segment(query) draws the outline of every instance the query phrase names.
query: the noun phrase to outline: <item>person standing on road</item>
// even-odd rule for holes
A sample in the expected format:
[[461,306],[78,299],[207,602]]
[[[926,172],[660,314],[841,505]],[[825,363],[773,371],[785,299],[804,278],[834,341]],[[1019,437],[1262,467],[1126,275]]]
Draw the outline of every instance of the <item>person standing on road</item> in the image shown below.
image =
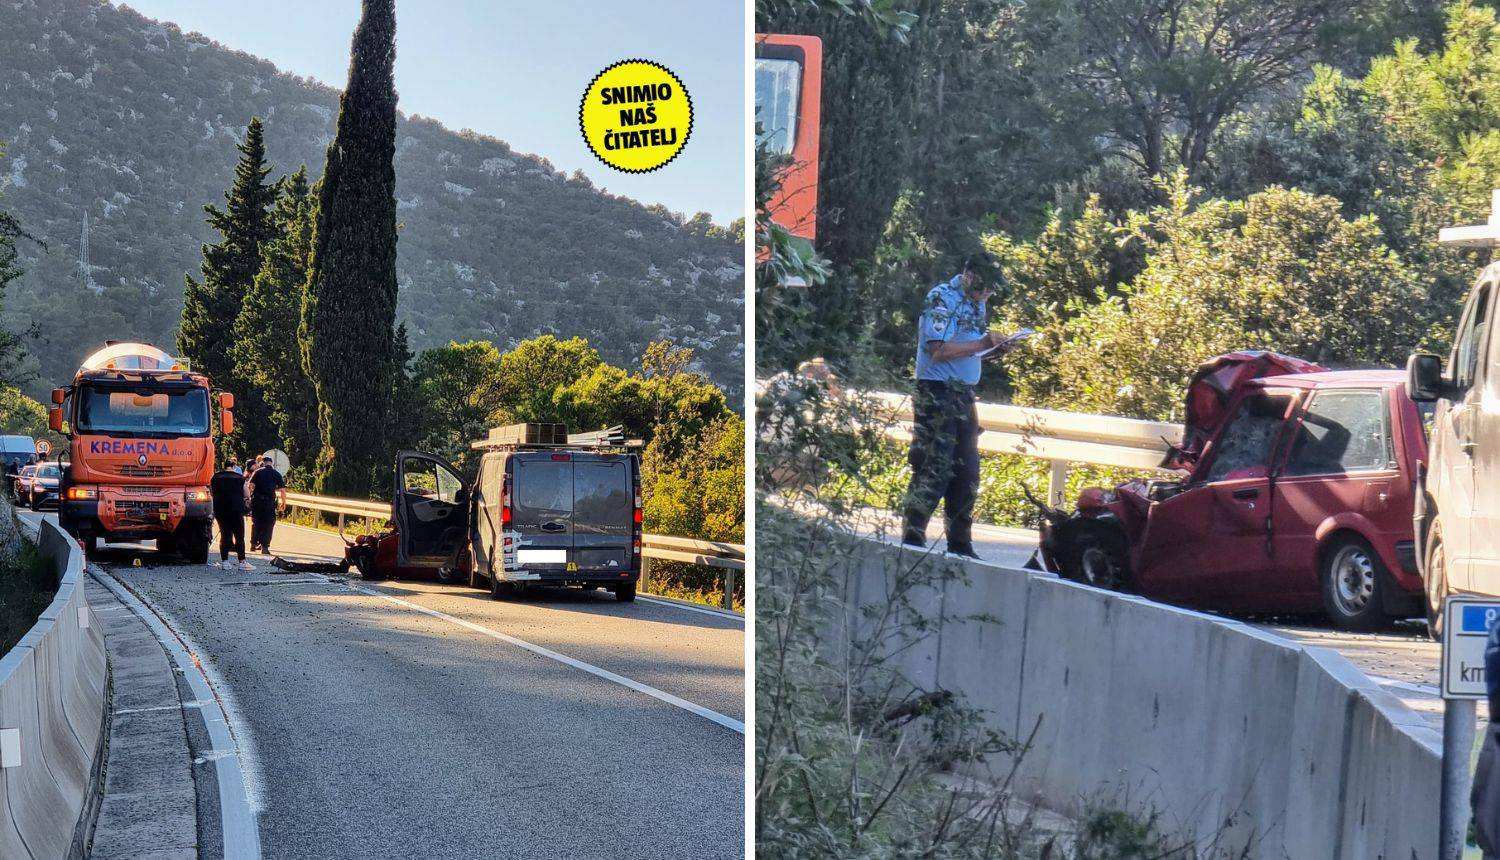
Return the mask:
[[274,467],[270,457],[263,457],[259,468],[250,479],[252,528],[252,546],[258,546],[261,552],[269,554],[272,535],[278,511],[285,507],[286,487],[283,476]]
[[948,553],[976,559],[972,541],[972,517],[980,476],[978,445],[979,430],[974,389],[981,377],[981,352],[997,348],[1005,352],[1004,339],[988,330],[987,302],[1001,279],[996,262],[982,251],[966,259],[959,275],[930,289],[918,326],[913,438],[908,458],[912,473],[903,509],[903,544],[925,548],[927,525],[939,501],[945,502],[945,523]]
[[236,553],[240,570],[254,570],[253,566],[245,558],[245,510],[243,476],[240,469],[233,461],[228,461],[224,468],[212,477],[210,483],[214,517],[219,530],[219,543],[220,559],[218,563],[210,561],[208,566],[226,568],[231,567],[228,557],[231,550]]

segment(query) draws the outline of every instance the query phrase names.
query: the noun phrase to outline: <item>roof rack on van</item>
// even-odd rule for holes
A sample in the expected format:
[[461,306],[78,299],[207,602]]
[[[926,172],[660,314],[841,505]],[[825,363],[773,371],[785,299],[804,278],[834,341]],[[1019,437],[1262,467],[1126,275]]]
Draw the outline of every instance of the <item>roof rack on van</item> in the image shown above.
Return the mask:
[[486,439],[471,443],[474,449],[505,449],[569,447],[580,448],[606,448],[639,447],[645,444],[640,440],[629,440],[625,438],[622,425],[598,431],[570,434],[566,424],[530,422],[491,428]]

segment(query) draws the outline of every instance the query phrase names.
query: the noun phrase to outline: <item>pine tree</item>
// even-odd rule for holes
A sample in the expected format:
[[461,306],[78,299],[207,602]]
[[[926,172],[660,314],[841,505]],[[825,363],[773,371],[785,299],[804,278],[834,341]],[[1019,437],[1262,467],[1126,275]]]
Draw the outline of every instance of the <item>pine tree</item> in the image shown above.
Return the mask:
[[237,148],[241,154],[230,189],[225,194],[225,209],[206,204],[207,222],[222,236],[220,243],[202,246],[201,283],[188,274],[177,344],[179,352],[190,361],[193,370],[207,375],[216,388],[232,392],[236,398],[237,431],[227,444],[239,455],[261,450],[259,446],[271,440],[265,406],[257,391],[234,374],[234,363],[229,354],[234,327],[246,295],[260,267],[261,246],[276,236],[276,227],[270,211],[278,196],[278,184],[266,181],[271,169],[266,162],[261,120],[251,118],[243,141]]
[[395,354],[396,264],[396,217],[394,160],[396,107],[393,73],[395,50],[394,0],[364,0],[361,20],[354,34],[348,85],[341,98],[335,138],[328,148],[301,320],[304,366],[316,389],[321,444],[314,485],[319,493],[367,497],[378,465],[390,457],[390,400],[398,368]]
[[301,469],[312,463],[319,446],[316,393],[303,368],[298,329],[315,218],[317,186],[309,187],[305,165],[284,180],[273,217],[279,236],[262,246],[261,268],[245,298],[234,328],[234,341],[231,350],[235,376],[259,391],[265,403],[268,421],[281,448],[286,451],[294,469]]

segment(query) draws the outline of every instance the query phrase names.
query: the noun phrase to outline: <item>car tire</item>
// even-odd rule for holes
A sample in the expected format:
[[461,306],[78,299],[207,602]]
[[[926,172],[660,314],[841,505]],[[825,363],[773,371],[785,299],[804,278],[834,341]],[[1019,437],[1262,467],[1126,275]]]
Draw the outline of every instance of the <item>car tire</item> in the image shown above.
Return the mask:
[[1448,578],[1446,572],[1446,557],[1439,524],[1435,521],[1427,539],[1427,558],[1424,567],[1424,600],[1429,636],[1435,641],[1440,641],[1442,636],[1442,620],[1444,599],[1450,594]]
[[1384,592],[1389,576],[1386,566],[1368,542],[1359,536],[1347,534],[1333,538],[1325,547],[1320,560],[1320,583],[1325,611],[1333,625],[1342,630],[1369,633],[1390,623],[1384,607]]
[[1129,560],[1128,543],[1122,530],[1112,522],[1089,519],[1078,519],[1069,524],[1068,532],[1059,536],[1058,566],[1062,577],[1080,583],[1117,591],[1126,591],[1129,581]]
[[614,587],[614,591],[617,601],[622,602],[633,602],[636,598],[637,587],[635,583],[624,583]]
[[29,506],[29,493],[24,495],[18,495],[17,502],[18,507],[25,508]]

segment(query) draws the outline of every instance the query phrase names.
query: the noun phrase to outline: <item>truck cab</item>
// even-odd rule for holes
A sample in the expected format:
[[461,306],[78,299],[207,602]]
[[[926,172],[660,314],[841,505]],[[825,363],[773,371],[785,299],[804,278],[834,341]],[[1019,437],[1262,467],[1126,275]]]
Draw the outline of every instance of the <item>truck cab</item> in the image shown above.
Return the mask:
[[206,562],[212,522],[212,506],[208,483],[214,469],[212,403],[220,405],[219,430],[226,435],[233,431],[232,395],[212,396],[209,380],[154,346],[137,343],[112,343],[85,359],[68,387],[54,389],[48,425],[56,432],[67,431],[69,461],[59,488],[59,524],[92,552],[101,541],[155,539],[159,550],[178,553],[192,563]]

